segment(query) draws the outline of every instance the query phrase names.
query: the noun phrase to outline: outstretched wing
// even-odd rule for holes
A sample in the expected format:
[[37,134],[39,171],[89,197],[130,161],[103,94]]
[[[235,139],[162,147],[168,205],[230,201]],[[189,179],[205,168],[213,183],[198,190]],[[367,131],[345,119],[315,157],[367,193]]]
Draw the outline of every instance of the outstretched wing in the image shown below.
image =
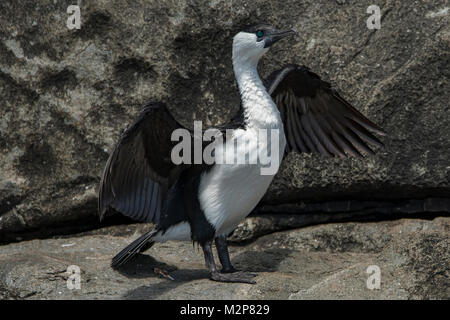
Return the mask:
[[343,157],[347,154],[356,157],[363,157],[361,152],[372,154],[374,153],[370,145],[380,146],[384,145],[371,133],[385,134],[381,128],[369,120],[352,106],[333,89],[329,83],[321,80],[319,76],[312,72],[307,67],[291,64],[278,71],[273,72],[266,81],[266,88],[279,109],[284,125],[287,142],[287,151],[293,151],[309,153],[317,152],[327,156],[338,156]]
[[99,214],[101,220],[109,210],[113,209],[135,220],[158,223],[164,200],[170,187],[177,179],[180,173],[186,165],[175,165],[170,158],[172,148],[176,142],[170,140],[173,130],[182,127],[172,116],[163,103],[148,103],[136,120],[122,135],[107,161],[100,183],[99,198]]

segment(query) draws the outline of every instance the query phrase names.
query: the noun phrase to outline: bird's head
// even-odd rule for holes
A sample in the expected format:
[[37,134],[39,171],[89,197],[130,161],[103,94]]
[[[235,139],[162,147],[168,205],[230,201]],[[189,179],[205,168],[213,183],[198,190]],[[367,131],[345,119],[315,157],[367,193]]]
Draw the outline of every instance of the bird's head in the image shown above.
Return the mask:
[[259,60],[268,50],[274,43],[285,37],[296,34],[295,30],[279,30],[268,24],[256,24],[244,28],[244,29],[235,35],[233,39],[233,60],[245,60],[251,62],[257,63]]

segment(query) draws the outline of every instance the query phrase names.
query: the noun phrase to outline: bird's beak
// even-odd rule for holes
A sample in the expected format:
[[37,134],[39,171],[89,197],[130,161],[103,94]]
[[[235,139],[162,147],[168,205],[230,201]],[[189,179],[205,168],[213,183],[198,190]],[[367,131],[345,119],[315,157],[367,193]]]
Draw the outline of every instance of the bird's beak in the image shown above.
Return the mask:
[[294,30],[290,29],[291,30],[275,30],[271,32],[265,36],[265,43],[264,48],[267,48],[274,44],[276,42],[288,36],[296,35],[297,34]]

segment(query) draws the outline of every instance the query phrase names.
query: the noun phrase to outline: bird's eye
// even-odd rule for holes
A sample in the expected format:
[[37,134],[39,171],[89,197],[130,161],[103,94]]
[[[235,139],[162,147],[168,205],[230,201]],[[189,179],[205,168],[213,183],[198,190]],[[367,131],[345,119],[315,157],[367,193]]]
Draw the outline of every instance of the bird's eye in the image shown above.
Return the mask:
[[256,33],[256,34],[258,37],[262,37],[264,34],[265,33],[261,30],[258,30]]

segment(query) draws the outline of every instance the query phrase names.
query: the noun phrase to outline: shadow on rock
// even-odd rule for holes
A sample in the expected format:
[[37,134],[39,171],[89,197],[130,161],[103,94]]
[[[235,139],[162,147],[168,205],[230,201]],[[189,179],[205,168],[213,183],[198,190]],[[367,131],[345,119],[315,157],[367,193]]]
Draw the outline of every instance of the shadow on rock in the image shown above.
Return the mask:
[[[168,271],[175,280],[163,279],[158,283],[141,286],[125,293],[123,298],[132,300],[147,299],[156,299],[165,293],[175,289],[182,284],[197,280],[208,279],[209,275],[207,269],[178,269],[174,266],[163,263],[148,255],[139,254],[130,263],[117,270],[122,274],[130,278],[149,278],[162,277],[154,272],[154,268],[159,268]],[[276,272],[281,262],[285,259],[290,256],[293,250],[287,249],[268,249],[264,251],[245,251],[240,253],[232,258],[232,262],[237,269],[245,271],[256,272]]]
[[245,251],[240,253],[232,259],[232,261],[236,268],[241,270],[253,272],[273,272],[278,271],[278,268],[281,262],[288,257],[289,257],[293,250],[287,249],[268,249],[261,251]]
[[[141,286],[124,294],[123,298],[132,300],[139,299],[155,299],[164,293],[173,289],[184,283],[196,280],[204,279],[208,279],[208,273],[206,269],[177,269],[177,267],[173,266],[157,260],[152,256],[144,254],[137,254],[134,259],[116,270],[126,277],[136,279],[157,278],[161,278],[161,282],[148,285]],[[160,275],[154,272],[154,268],[159,268],[168,272],[174,280],[165,279]]]
[[[174,280],[162,279],[161,282],[145,286],[141,286],[135,289],[129,291],[124,294],[123,298],[131,300],[152,299],[156,299],[165,293],[172,290],[185,283],[190,282],[195,280],[208,279],[208,273],[206,269],[180,269],[170,273]],[[152,275],[160,277],[155,274]]]
[[158,268],[170,272],[177,270],[177,268],[175,267],[159,261],[149,255],[141,254],[137,254],[133,259],[124,265],[116,269],[120,273],[125,276],[129,278],[138,278],[161,277],[154,272],[154,268]]

